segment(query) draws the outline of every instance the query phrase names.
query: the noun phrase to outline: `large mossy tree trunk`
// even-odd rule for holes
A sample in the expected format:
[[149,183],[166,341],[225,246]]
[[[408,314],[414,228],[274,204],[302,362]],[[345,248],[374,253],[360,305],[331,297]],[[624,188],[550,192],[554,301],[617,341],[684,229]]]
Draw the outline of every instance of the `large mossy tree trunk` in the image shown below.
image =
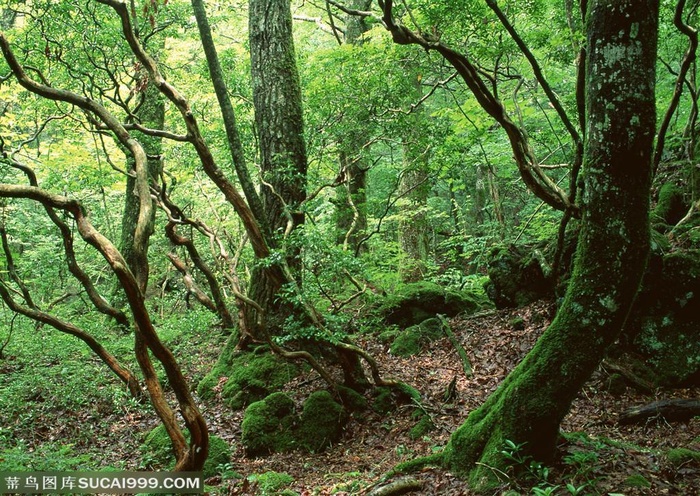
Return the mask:
[[619,334],[639,287],[649,248],[649,196],[653,141],[655,130],[655,66],[659,0],[590,0],[587,14],[586,141],[581,209],[581,229],[573,274],[564,300],[553,322],[531,351],[481,407],[470,414],[462,426],[454,433],[443,454],[443,461],[451,470],[468,477],[471,487],[485,488],[497,483],[498,470],[506,471],[508,462],[501,452],[507,439],[522,446],[522,455],[545,461],[554,454],[560,424],[578,393],[598,365],[605,350]]
[[[256,129],[258,135],[262,181],[261,196],[263,207],[272,236],[271,245],[284,250],[284,262],[290,270],[283,271],[269,265],[256,267],[252,274],[248,296],[264,310],[268,331],[276,333],[291,310],[279,300],[281,286],[291,276],[300,281],[300,243],[289,242],[289,234],[305,220],[300,206],[306,197],[307,158],[303,130],[303,117],[300,81],[297,68],[292,32],[292,19],[289,0],[249,0],[249,33],[251,57],[251,70]],[[259,331],[260,317],[256,308],[246,313],[247,328],[256,338]]]

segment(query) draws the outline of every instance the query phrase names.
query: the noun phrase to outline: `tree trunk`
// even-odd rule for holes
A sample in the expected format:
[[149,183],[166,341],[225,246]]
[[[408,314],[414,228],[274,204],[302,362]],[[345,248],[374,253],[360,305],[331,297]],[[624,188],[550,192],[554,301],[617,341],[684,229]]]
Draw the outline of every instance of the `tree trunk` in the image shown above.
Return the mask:
[[[430,189],[428,181],[428,163],[427,152],[421,144],[420,138],[421,126],[423,115],[422,107],[418,107],[413,114],[409,115],[407,135],[403,143],[404,160],[405,168],[400,183],[400,194],[406,198],[407,202],[399,224],[399,242],[405,258],[400,269],[401,279],[405,282],[415,282],[424,279],[428,254],[428,231],[429,227],[426,209]],[[420,83],[416,77],[415,82],[415,95],[420,96]]]
[[[145,230],[142,236],[136,236],[140,210],[140,204],[134,171],[134,161],[132,156],[128,154],[127,161],[130,174],[127,178],[124,210],[122,218],[122,230],[120,246],[120,250],[137,280],[142,292],[145,294],[149,275],[148,248],[150,237],[153,233],[155,220],[155,205],[153,201],[150,214],[145,224]],[[165,106],[159,90],[148,82],[144,91],[143,102],[139,109],[137,116],[141,125],[153,129],[163,129],[164,124]],[[160,156],[162,147],[160,138],[134,132],[135,137],[140,141],[148,157],[146,162],[149,182],[157,184],[162,168],[162,162]]]
[[501,452],[507,439],[522,446],[522,455],[546,461],[553,455],[560,423],[580,389],[598,365],[606,349],[619,334],[639,287],[649,248],[648,206],[655,125],[655,69],[658,14],[658,0],[631,1],[591,0],[588,6],[586,100],[587,128],[581,206],[581,229],[573,274],[563,303],[555,319],[533,349],[480,408],[471,413],[464,423],[453,435],[444,453],[443,461],[452,471],[469,476],[471,486],[482,489],[497,482],[497,470],[507,470],[508,461]]
[[[339,144],[341,150],[339,160],[344,182],[336,191],[337,197],[336,204],[336,225],[338,232],[337,242],[347,250],[350,250],[357,255],[367,249],[365,244],[360,241],[365,237],[367,226],[367,203],[366,191],[368,166],[363,154],[366,143],[366,136],[361,130],[347,134]],[[347,14],[346,19],[344,43],[359,46],[362,42],[362,36],[369,28],[364,18]],[[367,10],[371,2],[367,0],[352,0],[349,4],[350,9]]]
[[[300,208],[306,197],[306,180],[307,162],[304,138],[300,83],[297,69],[292,33],[292,20],[289,0],[249,0],[249,32],[251,56],[251,70],[256,128],[259,140],[260,164],[263,183],[261,197],[268,225],[273,233],[272,245],[284,248],[285,261],[295,278],[300,281],[300,243],[289,242],[288,235],[305,220]],[[281,304],[278,298],[282,283],[286,278],[273,268],[258,266],[253,270],[248,296],[266,312],[264,317],[270,331],[275,333],[291,310],[286,305]],[[260,320],[255,309],[249,308],[247,326],[254,336]]]

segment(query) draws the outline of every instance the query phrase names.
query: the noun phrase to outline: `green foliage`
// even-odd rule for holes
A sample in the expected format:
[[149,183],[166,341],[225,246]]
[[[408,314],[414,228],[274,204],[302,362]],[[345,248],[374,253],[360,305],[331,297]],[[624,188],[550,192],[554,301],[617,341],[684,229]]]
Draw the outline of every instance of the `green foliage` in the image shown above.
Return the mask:
[[30,448],[25,442],[21,441],[11,448],[4,444],[10,440],[10,435],[4,436],[0,429],[0,441],[3,441],[3,448],[0,448],[0,472],[41,471],[74,471],[87,470],[94,466],[99,456],[76,452],[74,445],[51,442],[41,444],[37,449]]

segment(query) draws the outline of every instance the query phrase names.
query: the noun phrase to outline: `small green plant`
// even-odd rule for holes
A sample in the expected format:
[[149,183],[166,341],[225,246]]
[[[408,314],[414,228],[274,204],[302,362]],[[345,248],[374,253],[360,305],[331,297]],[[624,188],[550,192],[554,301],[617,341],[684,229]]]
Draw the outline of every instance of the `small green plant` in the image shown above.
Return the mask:
[[532,488],[532,494],[536,496],[549,496],[555,494],[555,492],[560,486],[555,485],[553,486],[538,486]]
[[296,494],[292,492],[283,489],[294,482],[294,478],[287,474],[271,471],[260,474],[254,474],[248,477],[248,480],[253,483],[257,484],[258,492],[256,493],[262,496],[268,496],[286,494]]

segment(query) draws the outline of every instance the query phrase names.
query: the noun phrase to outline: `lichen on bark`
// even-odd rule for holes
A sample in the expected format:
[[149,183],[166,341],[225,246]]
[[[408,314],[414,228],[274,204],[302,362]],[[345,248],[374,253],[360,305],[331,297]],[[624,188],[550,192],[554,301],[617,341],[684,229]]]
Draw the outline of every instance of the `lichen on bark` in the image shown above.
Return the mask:
[[581,203],[581,228],[573,272],[564,300],[554,320],[532,350],[482,406],[470,414],[463,425],[454,433],[443,454],[443,465],[468,479],[472,488],[486,488],[500,483],[500,476],[508,471],[508,459],[502,452],[507,440],[522,446],[521,456],[547,461],[553,456],[561,422],[580,389],[596,368],[605,350],[621,331],[640,284],[649,248],[649,196],[655,115],[654,94],[658,1],[646,0],[638,2],[603,0],[589,1],[587,18],[586,109],[587,123]]

